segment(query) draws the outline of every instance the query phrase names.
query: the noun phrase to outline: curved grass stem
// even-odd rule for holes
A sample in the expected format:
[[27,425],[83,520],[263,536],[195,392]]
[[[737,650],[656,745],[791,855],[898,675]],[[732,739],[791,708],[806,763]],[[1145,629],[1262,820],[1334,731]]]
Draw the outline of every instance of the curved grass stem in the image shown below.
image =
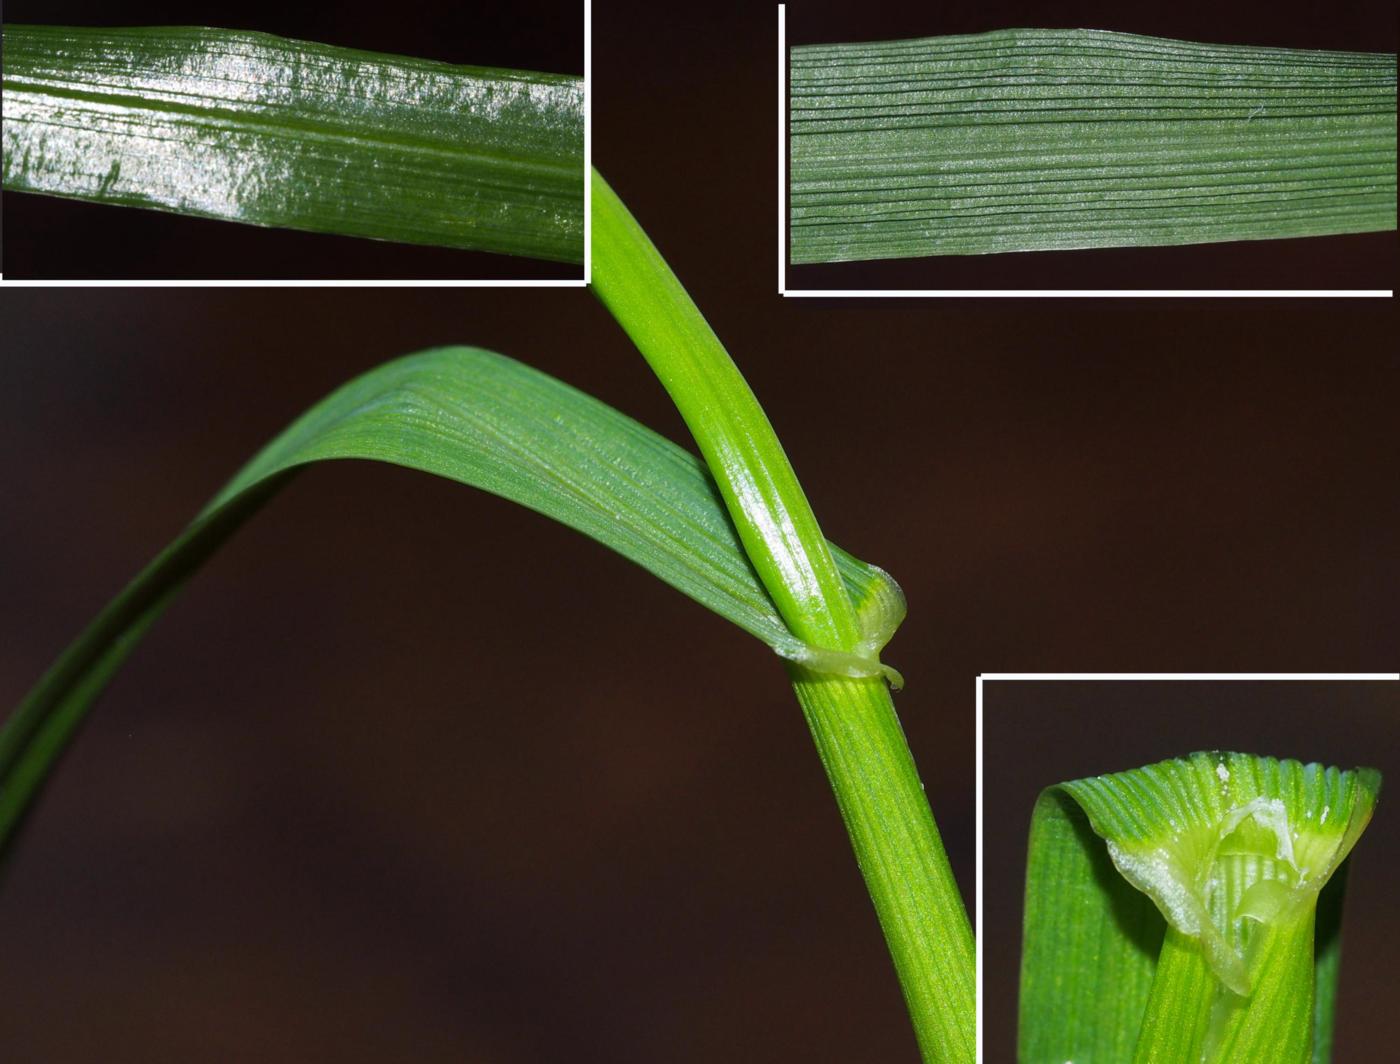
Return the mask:
[[[752,563],[789,628],[803,642],[840,654],[871,654],[860,611],[837,576],[832,556],[795,474],[755,396],[707,322],[632,215],[595,170],[593,177],[593,289],[654,369],[689,425],[718,485]],[[791,676],[888,943],[925,1061],[971,1062],[975,1054],[975,968],[971,929],[951,869],[885,684],[881,679],[838,677],[793,664]]]

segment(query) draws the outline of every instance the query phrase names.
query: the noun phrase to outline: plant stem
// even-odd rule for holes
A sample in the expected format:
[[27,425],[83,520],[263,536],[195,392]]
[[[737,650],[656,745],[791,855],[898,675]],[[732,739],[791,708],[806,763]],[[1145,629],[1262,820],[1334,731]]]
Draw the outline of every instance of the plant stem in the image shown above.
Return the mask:
[[[593,290],[648,360],[690,427],[718,485],[754,567],[792,632],[810,645],[839,652],[860,652],[865,634],[805,495],[760,405],[711,328],[631,214],[595,170],[593,177]],[[975,975],[971,929],[938,832],[886,687],[881,680],[840,678],[791,665],[791,676],[889,945],[925,1061],[971,1062],[975,1051]]]
[[1313,1014],[1315,906],[1309,901],[1285,920],[1258,930],[1262,937],[1250,964],[1255,970],[1251,995],[1245,998],[1225,992],[1216,1004],[1204,1057],[1206,1064],[1228,1064],[1232,1062],[1256,1062],[1260,1064],[1306,1064],[1313,1059],[1312,1034]]
[[860,634],[856,617],[815,517],[769,421],[737,367],[663,258],[621,201],[595,170],[592,175],[593,217],[593,290],[649,362],[687,423],[719,487],[752,562],[785,621],[798,637],[817,646],[846,651],[855,650]]
[[1168,926],[1161,950],[1134,1056],[1134,1064],[1164,1064],[1177,1061],[1199,1061],[1209,1025],[1213,1004],[1220,986],[1218,978],[1209,966],[1199,939]]
[[1206,959],[1200,940],[1168,927],[1134,1058],[1134,1064],[1306,1064],[1312,1060],[1314,908],[1309,902],[1279,924],[1260,927],[1250,965],[1254,972],[1248,996],[1235,994],[1223,986]]
[[848,679],[816,675],[796,665],[790,669],[793,685],[828,777],[886,939],[925,1062],[972,1062],[975,1056],[975,957],[971,926],[886,684],[881,679]]

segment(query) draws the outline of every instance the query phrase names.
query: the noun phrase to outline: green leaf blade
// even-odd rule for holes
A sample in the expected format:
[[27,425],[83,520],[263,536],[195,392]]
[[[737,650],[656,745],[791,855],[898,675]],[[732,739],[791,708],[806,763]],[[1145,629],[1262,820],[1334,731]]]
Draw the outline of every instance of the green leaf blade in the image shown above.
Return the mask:
[[1005,30],[971,36],[795,48],[791,52],[791,256],[794,263],[1119,246],[1145,246],[1387,230],[1396,228],[1395,56],[1207,45],[1088,30]]
[[264,34],[199,28],[91,29],[5,25],[4,30],[4,188],[269,226],[583,262],[583,84],[577,77],[459,66],[282,39]]
[[[355,379],[314,406],[254,458],[173,542],[97,617],[0,729],[0,846],[5,841],[92,702],[174,595],[207,558],[300,469],[317,461],[355,459],[387,462],[455,480],[517,502],[594,538],[791,658],[803,647],[787,629],[749,563],[708,472],[698,459],[606,405],[528,366],[481,349],[445,348],[396,360]],[[887,575],[837,550],[842,576],[856,602],[879,598]]]
[[1350,864],[1349,858],[1340,865],[1319,896],[1316,919],[1315,960],[1315,977],[1312,1064],[1327,1064],[1331,1060],[1336,1018],[1336,1001],[1340,971],[1341,951],[1341,924],[1347,877]]
[[1130,1061],[1163,941],[1164,925],[1151,900],[1119,876],[1082,808],[1058,787],[1043,792],[1034,810],[1029,841],[1018,1031],[1018,1060],[1023,1064],[1096,1064],[1119,1064]]

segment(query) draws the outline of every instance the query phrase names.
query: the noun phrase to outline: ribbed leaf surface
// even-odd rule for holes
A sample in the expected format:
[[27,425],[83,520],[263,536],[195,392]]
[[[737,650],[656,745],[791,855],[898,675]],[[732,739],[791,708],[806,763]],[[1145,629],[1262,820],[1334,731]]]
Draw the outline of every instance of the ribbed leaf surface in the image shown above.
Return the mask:
[[1132,888],[1115,870],[1101,838],[1094,833],[1083,810],[1064,792],[1054,787],[1039,798],[1032,818],[1026,888],[1018,1034],[1020,1064],[1125,1064],[1131,1059],[1166,928],[1148,896]]
[[1396,56],[1195,44],[1090,30],[1008,30],[967,36],[791,49],[791,258],[794,263],[1088,247],[1173,244],[1387,230],[1396,226]]
[[198,28],[85,29],[5,25],[4,31],[3,188],[264,225],[583,262],[583,82],[577,77],[461,66],[350,50],[254,33]]

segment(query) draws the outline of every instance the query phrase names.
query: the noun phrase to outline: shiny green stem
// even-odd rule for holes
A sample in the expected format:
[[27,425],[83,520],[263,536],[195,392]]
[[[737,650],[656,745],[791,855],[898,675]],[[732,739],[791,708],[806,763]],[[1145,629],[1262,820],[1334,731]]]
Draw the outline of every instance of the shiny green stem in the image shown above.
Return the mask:
[[[857,651],[862,641],[861,624],[797,478],[756,398],[710,327],[641,227],[597,172],[592,175],[592,288],[650,363],[689,426],[716,481],[755,570],[793,634],[810,645],[843,652]],[[790,673],[889,946],[925,1062],[971,1062],[975,1055],[975,962],[970,924],[905,739],[883,680],[835,677],[793,664]]]
[[592,175],[592,289],[646,358],[684,418],[718,484],[751,561],[786,623],[801,640],[824,648],[854,652],[861,636],[855,613],[815,517],[773,429],[753,393],[712,329],[635,219],[595,169]]

